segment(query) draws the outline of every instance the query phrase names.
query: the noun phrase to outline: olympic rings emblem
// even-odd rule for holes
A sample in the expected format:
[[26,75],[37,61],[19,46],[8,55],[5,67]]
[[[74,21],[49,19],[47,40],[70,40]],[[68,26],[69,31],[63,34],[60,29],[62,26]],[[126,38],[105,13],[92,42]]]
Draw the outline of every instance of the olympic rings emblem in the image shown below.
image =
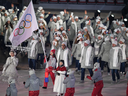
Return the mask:
[[[27,29],[31,28],[32,23],[31,25],[32,20],[32,15],[28,13],[28,14],[25,15],[24,20],[22,20],[19,24],[19,28],[17,28],[15,29],[13,34],[14,36],[15,37],[19,35],[25,34],[24,33],[26,28]],[[30,16],[31,18],[30,20],[25,18],[27,18],[27,16]],[[27,23],[31,23],[30,24],[27,28],[27,25],[26,27]],[[22,29],[22,33],[21,31]]]

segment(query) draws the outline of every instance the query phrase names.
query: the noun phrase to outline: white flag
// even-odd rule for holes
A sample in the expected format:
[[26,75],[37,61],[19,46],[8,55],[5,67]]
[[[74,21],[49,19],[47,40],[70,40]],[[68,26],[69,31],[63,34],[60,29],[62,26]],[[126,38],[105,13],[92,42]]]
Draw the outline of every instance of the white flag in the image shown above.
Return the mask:
[[38,28],[37,20],[36,19],[35,12],[33,6],[32,0],[31,1],[28,6],[24,13],[23,14],[18,22],[9,38],[9,40],[12,42],[12,46],[18,46],[20,44],[24,41],[28,39],[28,38],[32,36],[33,31],[37,30]]

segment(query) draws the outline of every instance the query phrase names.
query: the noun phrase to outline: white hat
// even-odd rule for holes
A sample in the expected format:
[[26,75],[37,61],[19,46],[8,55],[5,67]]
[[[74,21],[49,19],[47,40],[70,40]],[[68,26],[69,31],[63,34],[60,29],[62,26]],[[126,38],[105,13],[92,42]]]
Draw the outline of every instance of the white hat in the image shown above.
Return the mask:
[[7,11],[4,12],[7,14],[8,17],[9,13],[8,11]]
[[111,39],[107,36],[105,39],[105,41],[109,41]]
[[59,29],[62,27],[64,26],[59,26]]
[[66,31],[63,31],[61,32],[66,34]]
[[55,16],[53,16],[53,19],[57,19],[57,17]]
[[83,28],[84,30],[88,28],[86,27]]
[[125,39],[121,38],[120,41],[125,42]]
[[13,11],[13,9],[8,9],[8,10],[11,14]]
[[8,84],[12,84],[15,83],[15,79],[11,79],[13,78],[9,79],[8,80]]
[[122,25],[125,23],[123,22],[118,23],[121,25]]
[[101,19],[101,17],[99,16],[97,16],[96,19]]
[[28,7],[24,6],[23,9],[26,9]]
[[73,74],[75,74],[73,73],[75,72],[70,69],[68,69],[67,73],[68,75]]
[[79,33],[81,30],[78,30]]
[[60,39],[60,37],[55,37],[55,38],[58,42]]
[[115,40],[113,40],[112,43],[113,44],[117,45],[117,41]]
[[39,14],[41,15],[39,16],[44,18],[44,14]]
[[60,11],[60,14],[63,15],[64,15],[64,11]]
[[110,37],[114,37],[114,35],[112,34],[110,34]]
[[84,43],[89,44],[91,43],[89,42],[91,41],[87,40],[85,41],[84,42]]
[[57,17],[62,17],[59,15],[57,15]]
[[126,31],[128,31],[128,28],[126,28]]
[[42,10],[44,8],[40,6],[39,8],[38,6],[38,10]]
[[57,35],[61,35],[61,32],[60,31],[58,31],[54,33],[57,33]]
[[11,21],[11,20],[8,16],[7,21]]
[[118,30],[119,29],[114,29],[114,32],[117,32]]
[[1,9],[5,9],[4,5],[3,7],[2,5]]
[[29,70],[29,75],[32,76],[30,75],[35,74],[35,70],[34,69],[30,69],[32,70]]
[[40,22],[39,26],[43,26],[42,22],[41,24]]
[[78,40],[82,39],[80,38],[84,39],[80,36],[80,37],[76,39]]
[[75,19],[78,19],[78,16],[75,16]]
[[43,32],[43,30],[41,29],[39,29],[39,33]]
[[78,37],[81,36],[82,38],[82,34],[80,33],[79,32]]
[[100,67],[100,65],[97,61],[94,65],[93,71],[96,71],[94,70]]
[[99,35],[97,36],[103,38],[103,35]]
[[90,22],[88,21],[84,22],[86,23],[86,25]]
[[103,29],[102,32],[103,33],[107,30]]
[[117,21],[115,20],[112,21],[115,25]]
[[62,42],[62,45],[63,43],[66,47],[67,45],[67,43],[66,42]]
[[13,18],[16,18],[18,16],[14,15],[13,14]]
[[39,18],[38,21],[43,21],[43,18]]
[[96,22],[99,22],[101,20],[97,19],[96,18]]

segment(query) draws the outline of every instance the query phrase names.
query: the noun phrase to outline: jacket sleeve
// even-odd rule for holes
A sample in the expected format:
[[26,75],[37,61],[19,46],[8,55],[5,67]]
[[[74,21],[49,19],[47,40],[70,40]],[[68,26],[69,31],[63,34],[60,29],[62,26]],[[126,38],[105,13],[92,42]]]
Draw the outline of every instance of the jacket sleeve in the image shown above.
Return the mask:
[[41,82],[40,78],[38,78],[39,80],[39,86],[42,87],[43,85],[42,80]]
[[72,55],[74,55],[74,53],[75,53],[77,48],[75,43],[73,50],[72,51]]
[[98,56],[99,59],[103,53],[104,49],[104,44],[102,44],[100,52]]
[[44,30],[46,34],[43,36],[46,37],[49,35],[49,31],[47,27],[46,30]]
[[25,84],[25,88],[28,88],[30,85],[30,79],[27,79],[26,83]]
[[69,77],[66,77],[63,82],[65,84],[67,84],[69,80]]

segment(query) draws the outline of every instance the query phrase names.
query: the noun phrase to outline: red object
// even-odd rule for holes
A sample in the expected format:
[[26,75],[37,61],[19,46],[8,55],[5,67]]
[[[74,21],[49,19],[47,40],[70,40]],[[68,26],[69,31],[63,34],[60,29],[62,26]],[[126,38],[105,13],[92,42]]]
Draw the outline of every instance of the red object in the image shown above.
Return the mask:
[[[46,68],[45,70],[45,74],[46,72],[49,76],[50,73],[50,75],[54,86],[55,77],[54,72],[53,74],[52,70]],[[44,79],[44,87],[47,87],[48,83],[47,81],[46,83]],[[47,69],[47,73],[46,71]],[[48,70],[49,70],[49,71],[48,72]]]
[[93,91],[91,96],[103,96],[101,93],[103,86],[103,81],[102,80],[97,82],[94,84],[94,86]]
[[51,53],[55,54],[55,49],[54,49],[50,51],[53,52]]
[[75,90],[75,88],[66,88],[66,91],[65,96],[74,96]]
[[91,76],[87,76],[88,79],[92,80]]
[[127,84],[126,95],[127,96],[128,96],[128,82]]
[[39,96],[39,90],[35,91],[29,91],[29,96]]
[[98,69],[95,69],[96,72]]
[[45,55],[44,62],[45,64],[46,62],[46,57]]
[[59,2],[67,2],[67,0],[59,0]]
[[56,68],[56,71],[66,71],[66,67],[65,66],[61,67],[60,66]]

